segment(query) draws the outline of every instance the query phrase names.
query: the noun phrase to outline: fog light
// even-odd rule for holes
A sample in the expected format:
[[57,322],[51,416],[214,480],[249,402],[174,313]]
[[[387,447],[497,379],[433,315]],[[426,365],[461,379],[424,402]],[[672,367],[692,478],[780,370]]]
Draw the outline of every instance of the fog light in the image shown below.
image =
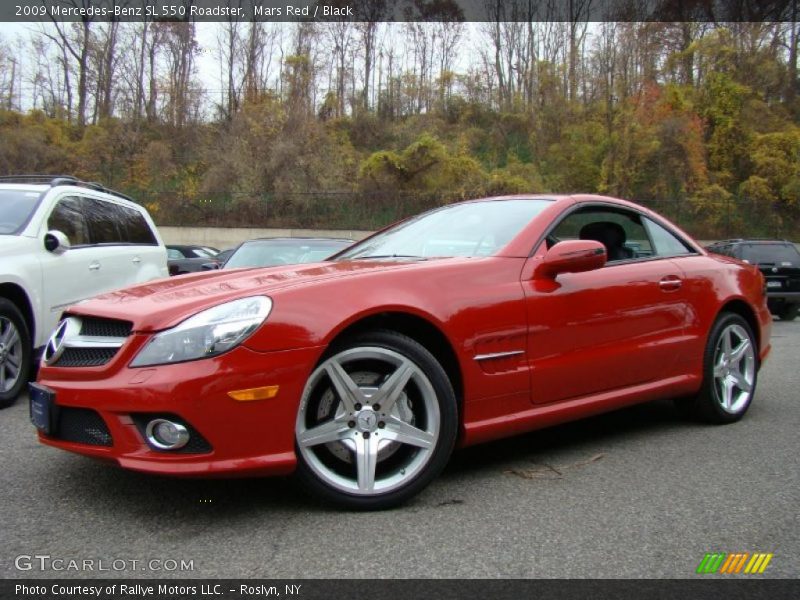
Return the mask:
[[182,448],[188,443],[190,435],[187,429],[184,425],[164,419],[154,419],[147,424],[145,432],[148,442],[153,446],[162,450],[176,450]]

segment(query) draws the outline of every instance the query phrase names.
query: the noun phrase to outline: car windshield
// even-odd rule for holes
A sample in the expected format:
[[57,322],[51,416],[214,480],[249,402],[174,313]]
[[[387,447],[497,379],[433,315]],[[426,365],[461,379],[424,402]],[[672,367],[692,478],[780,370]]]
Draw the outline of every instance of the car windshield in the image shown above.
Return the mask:
[[9,189],[0,190],[0,235],[16,234],[20,229],[28,220],[36,205],[39,199],[41,194],[37,192]]
[[310,243],[299,240],[297,242],[258,240],[243,243],[230,257],[225,263],[224,268],[263,267],[291,264],[319,262],[347,246],[351,242],[343,241],[338,241]]
[[762,264],[767,263],[776,264],[789,263],[793,266],[800,265],[800,253],[792,244],[744,244],[741,249],[741,258],[753,264]]
[[193,248],[190,250],[190,254],[197,258],[213,258],[216,254],[204,248],[198,248]]
[[337,257],[337,260],[347,260],[377,258],[397,258],[470,257],[491,255],[510,242],[533,218],[552,202],[542,199],[510,199],[484,202],[468,202],[456,204],[432,211],[410,219],[361,243]]

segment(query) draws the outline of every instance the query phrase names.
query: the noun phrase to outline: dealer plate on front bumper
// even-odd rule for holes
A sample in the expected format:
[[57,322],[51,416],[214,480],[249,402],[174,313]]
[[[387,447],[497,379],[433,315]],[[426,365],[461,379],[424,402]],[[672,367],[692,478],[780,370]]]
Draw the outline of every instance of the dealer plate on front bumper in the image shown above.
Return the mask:
[[34,426],[44,434],[49,435],[53,433],[53,417],[55,409],[55,392],[49,389],[34,383],[29,383],[29,399],[30,419]]

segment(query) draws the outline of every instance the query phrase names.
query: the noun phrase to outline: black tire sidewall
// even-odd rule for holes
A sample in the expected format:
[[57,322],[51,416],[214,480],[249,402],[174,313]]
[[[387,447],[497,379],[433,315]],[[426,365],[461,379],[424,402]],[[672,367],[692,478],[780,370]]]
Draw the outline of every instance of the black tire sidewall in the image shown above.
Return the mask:
[[[755,337],[751,327],[745,319],[736,313],[726,312],[719,315],[712,328],[706,346],[703,359],[704,378],[701,392],[695,401],[695,413],[702,419],[711,423],[722,424],[730,423],[740,420],[747,411],[752,403],[756,391],[759,367],[759,352]],[[746,331],[755,354],[755,366],[752,390],[746,404],[736,413],[727,412],[720,406],[716,396],[714,376],[714,362],[716,347],[723,331],[732,324],[739,325]]]
[[434,388],[439,406],[440,416],[439,436],[432,457],[419,474],[398,490],[366,497],[347,493],[329,486],[312,471],[296,446],[297,466],[296,475],[302,484],[314,494],[347,509],[370,510],[381,510],[391,508],[403,503],[426,487],[444,468],[452,453],[458,433],[458,409],[453,387],[445,371],[433,355],[423,346],[414,340],[397,332],[381,330],[359,334],[331,347],[320,360],[319,365],[332,356],[350,348],[361,347],[379,347],[397,352],[409,359],[422,369]]
[[5,408],[12,405],[21,393],[27,383],[31,371],[32,361],[32,349],[28,327],[21,313],[14,303],[0,297],[0,316],[4,317],[12,322],[16,328],[20,336],[22,344],[22,361],[19,379],[13,388],[8,392],[4,392],[0,391],[0,408]]

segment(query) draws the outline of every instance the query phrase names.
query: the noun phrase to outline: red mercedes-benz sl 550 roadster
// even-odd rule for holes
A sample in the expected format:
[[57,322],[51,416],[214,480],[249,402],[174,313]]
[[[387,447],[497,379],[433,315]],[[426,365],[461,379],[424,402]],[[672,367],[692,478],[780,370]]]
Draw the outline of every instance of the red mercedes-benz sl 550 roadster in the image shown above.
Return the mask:
[[726,423],[742,418],[754,397],[759,369],[770,350],[771,317],[766,305],[764,278],[755,266],[709,253],[678,228],[650,210],[626,201],[591,195],[498,197],[448,205],[400,222],[317,264],[226,270],[162,280],[110,293],[68,308],[45,350],[37,382],[30,387],[31,417],[43,443],[145,472],[189,476],[296,474],[318,495],[353,508],[384,508],[398,504],[422,490],[442,470],[455,447],[474,444],[652,400],[672,397],[707,422]]

